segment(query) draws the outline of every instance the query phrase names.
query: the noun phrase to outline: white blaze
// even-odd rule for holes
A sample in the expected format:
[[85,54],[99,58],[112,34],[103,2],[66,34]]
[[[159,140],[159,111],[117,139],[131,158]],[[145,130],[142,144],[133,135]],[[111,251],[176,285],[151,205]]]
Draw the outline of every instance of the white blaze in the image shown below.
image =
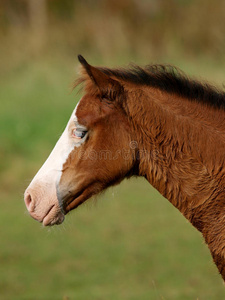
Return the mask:
[[48,158],[33,179],[25,192],[24,199],[28,210],[31,216],[45,225],[61,224],[64,219],[64,215],[61,209],[60,204],[58,201],[56,189],[62,174],[62,169],[64,164],[75,147],[78,147],[86,140],[87,134],[81,138],[76,132],[88,131],[85,127],[79,124],[76,115],[76,110],[79,103],[78,103],[70,118],[68,123],[65,129]]
[[60,180],[61,176],[61,172],[64,164],[75,147],[79,147],[85,140],[85,139],[75,141],[70,135],[71,135],[69,128],[72,124],[74,128],[78,126],[85,129],[84,126],[78,124],[76,115],[76,111],[79,104],[79,101],[73,112],[65,129],[52,151],[47,159],[43,165],[37,173],[33,179],[30,185],[31,187],[34,182],[39,181],[43,181],[47,184],[52,184],[56,185]]

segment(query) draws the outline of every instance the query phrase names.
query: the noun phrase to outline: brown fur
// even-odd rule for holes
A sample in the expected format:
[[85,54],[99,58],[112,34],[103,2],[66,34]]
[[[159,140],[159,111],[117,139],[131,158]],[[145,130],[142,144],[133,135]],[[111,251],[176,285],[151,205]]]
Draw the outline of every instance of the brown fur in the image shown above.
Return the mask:
[[[192,81],[182,75],[160,68],[135,69],[135,71],[114,70],[91,67],[81,56],[80,61],[83,66],[82,73],[78,83],[84,82],[85,88],[85,94],[78,107],[77,113],[78,121],[89,129],[89,138],[81,148],[73,152],[64,166],[64,172],[59,185],[59,194],[66,212],[76,207],[91,196],[98,193],[112,184],[119,183],[122,179],[133,175],[143,176],[187,218],[202,234],[209,248],[220,273],[225,281],[225,164],[224,160],[225,132],[225,97],[223,91],[218,91],[211,86]],[[94,159],[90,159],[91,150],[98,154],[103,150],[109,150],[112,157],[101,160],[98,155]],[[74,189],[74,182],[78,183]]]

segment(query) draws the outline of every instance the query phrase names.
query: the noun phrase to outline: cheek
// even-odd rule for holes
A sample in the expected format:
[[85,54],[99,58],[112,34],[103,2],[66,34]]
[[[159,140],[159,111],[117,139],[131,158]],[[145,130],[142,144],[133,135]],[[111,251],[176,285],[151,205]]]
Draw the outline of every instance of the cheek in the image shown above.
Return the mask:
[[71,189],[71,186],[76,184],[77,178],[78,176],[79,178],[79,173],[81,173],[79,166],[81,165],[82,157],[82,150],[76,147],[69,153],[69,154],[67,158],[64,162],[62,166],[62,170],[61,175],[58,181],[58,185],[60,188],[61,189]]
[[106,127],[107,131],[102,130],[100,135],[97,126],[94,132],[90,132],[89,137],[85,144],[78,148],[74,148],[63,165],[62,175],[60,177],[58,183],[58,188],[64,194],[68,191],[74,194],[79,190],[98,182],[107,185],[118,180],[129,172],[133,162],[133,149],[129,147],[129,143],[127,135],[115,140],[115,136],[109,135],[110,129]]

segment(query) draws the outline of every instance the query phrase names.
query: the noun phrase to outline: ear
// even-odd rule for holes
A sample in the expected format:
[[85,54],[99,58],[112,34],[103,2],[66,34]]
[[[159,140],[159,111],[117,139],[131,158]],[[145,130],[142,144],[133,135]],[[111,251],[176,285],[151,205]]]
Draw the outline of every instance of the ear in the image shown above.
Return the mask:
[[113,79],[108,75],[98,68],[92,66],[88,64],[86,60],[80,55],[78,55],[78,59],[87,75],[88,75],[92,82],[98,89],[100,93],[102,98],[106,98],[109,100],[114,100],[123,93],[123,87],[119,82],[119,81]]

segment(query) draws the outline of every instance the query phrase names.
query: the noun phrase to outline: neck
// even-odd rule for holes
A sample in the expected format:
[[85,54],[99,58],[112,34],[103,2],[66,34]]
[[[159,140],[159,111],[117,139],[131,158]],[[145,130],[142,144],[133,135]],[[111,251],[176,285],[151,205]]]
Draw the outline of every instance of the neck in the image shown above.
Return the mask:
[[[208,112],[207,117],[205,108],[200,107],[199,112],[204,111],[201,117],[196,111],[200,105],[196,103],[189,103],[188,100],[179,99],[171,95],[164,95],[160,91],[152,91],[139,92],[138,99],[135,104],[129,103],[128,108],[134,127],[134,137],[138,144],[139,148],[139,168],[138,175],[143,176],[166,198],[202,233],[205,240],[208,245],[214,260],[224,280],[225,280],[225,223],[224,219],[225,205],[225,190],[224,192],[225,177],[223,173],[224,167],[223,155],[224,143],[219,132],[219,127],[215,119],[215,112]],[[210,123],[209,118],[214,114],[214,118]],[[135,109],[132,109],[132,105],[135,105]]]

